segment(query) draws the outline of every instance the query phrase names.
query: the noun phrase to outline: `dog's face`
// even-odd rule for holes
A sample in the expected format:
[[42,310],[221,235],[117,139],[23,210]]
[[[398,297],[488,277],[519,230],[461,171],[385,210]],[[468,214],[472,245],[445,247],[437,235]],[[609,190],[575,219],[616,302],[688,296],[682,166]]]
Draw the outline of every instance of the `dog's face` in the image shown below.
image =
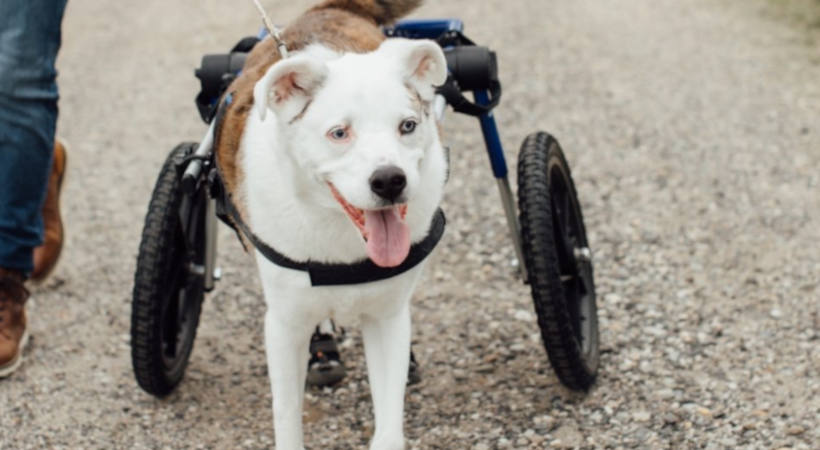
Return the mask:
[[410,245],[409,230],[403,220],[415,197],[421,193],[423,162],[432,148],[440,145],[432,105],[436,87],[446,80],[446,62],[440,47],[433,42],[389,39],[376,51],[366,54],[336,54],[316,45],[272,66],[254,88],[256,110],[264,118],[270,108],[274,113],[279,132],[287,143],[290,155],[306,176],[307,182],[321,184],[326,195],[318,197],[323,206],[343,209],[365,237],[369,257],[378,265],[388,267],[399,265],[407,256]]

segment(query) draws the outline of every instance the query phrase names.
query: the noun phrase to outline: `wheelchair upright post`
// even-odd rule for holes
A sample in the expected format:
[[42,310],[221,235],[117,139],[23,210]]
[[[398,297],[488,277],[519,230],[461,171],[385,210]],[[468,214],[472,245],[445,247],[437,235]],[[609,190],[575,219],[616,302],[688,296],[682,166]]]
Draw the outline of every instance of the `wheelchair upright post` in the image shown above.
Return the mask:
[[[523,280],[527,283],[527,275],[521,239],[520,228],[515,201],[508,178],[508,170],[502,146],[493,113],[490,111],[479,116],[479,120],[492,169],[497,182],[510,234],[518,262],[519,273]],[[482,90],[475,90],[474,95],[476,103],[480,105],[486,105],[491,102],[487,92]]]
[[217,235],[218,227],[216,211],[216,200],[208,197],[207,202],[205,230],[205,257],[204,290],[209,291],[214,289],[215,280],[218,280],[221,276],[220,270],[216,266]]
[[[205,251],[203,281],[204,288],[207,292],[213,290],[215,283],[221,276],[220,270],[216,266],[217,240],[218,225],[216,211],[216,200],[206,195],[205,236]],[[208,173],[203,173],[203,169],[207,171],[203,160],[209,156],[213,147],[213,139],[214,126],[212,122],[203,139],[198,146],[194,154],[197,158],[191,160],[182,175],[182,188],[189,195],[193,195],[198,188],[207,189],[207,184],[202,184]]]

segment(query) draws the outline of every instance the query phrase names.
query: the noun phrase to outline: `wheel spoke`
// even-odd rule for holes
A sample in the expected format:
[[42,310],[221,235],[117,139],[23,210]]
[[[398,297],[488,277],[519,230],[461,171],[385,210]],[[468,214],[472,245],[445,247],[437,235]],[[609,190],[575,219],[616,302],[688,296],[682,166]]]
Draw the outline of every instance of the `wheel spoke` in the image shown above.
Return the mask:
[[569,195],[567,191],[562,189],[560,198],[562,203],[561,206],[562,216],[562,228],[564,236],[568,239],[571,238],[573,231],[571,227],[571,215],[570,200]]
[[565,217],[566,213],[563,207],[563,201],[560,195],[556,196],[553,196],[553,214],[555,226],[556,244],[559,248],[559,251],[563,254],[570,256],[571,247],[568,238]]
[[166,357],[167,364],[172,365],[175,358],[179,356],[181,322],[184,312],[183,298],[180,290],[187,272],[185,261],[185,245],[182,230],[178,227],[176,232],[174,256],[171,260],[171,266],[164,284],[164,288],[168,297],[165,301],[164,313],[162,318],[163,334],[162,340],[163,352]]
[[177,353],[177,334],[178,330],[177,323],[179,315],[178,304],[171,298],[168,303],[168,307],[164,319],[164,340],[163,338],[164,354],[169,358],[174,358]]

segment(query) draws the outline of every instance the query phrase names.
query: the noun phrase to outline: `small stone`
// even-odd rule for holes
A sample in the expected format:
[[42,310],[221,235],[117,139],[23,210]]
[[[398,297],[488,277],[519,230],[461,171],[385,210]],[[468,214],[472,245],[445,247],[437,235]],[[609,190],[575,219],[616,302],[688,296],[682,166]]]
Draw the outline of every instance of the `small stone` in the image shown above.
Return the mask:
[[514,314],[514,318],[519,321],[528,322],[530,322],[534,320],[532,313],[526,310],[517,310]]
[[703,407],[698,407],[696,411],[700,415],[708,419],[712,419],[713,415],[712,411],[707,408]]
[[657,393],[658,397],[664,400],[668,400],[671,399],[675,397],[675,391],[671,389],[661,389],[657,391]]
[[736,448],[737,446],[737,441],[732,437],[723,437],[719,442],[721,446],[721,448]]
[[649,411],[641,410],[643,411],[638,411],[633,414],[633,419],[638,422],[648,422],[651,418],[651,414]]
[[552,416],[548,415],[544,415],[533,418],[533,421],[536,429],[542,429],[551,430],[555,425],[555,420]]
[[530,442],[535,445],[538,445],[544,442],[545,438],[541,435],[535,434],[529,438]]
[[571,424],[565,424],[556,429],[553,434],[562,444],[571,447],[579,447],[583,442],[583,436],[575,425]]
[[512,344],[509,348],[510,350],[517,353],[524,352],[527,348],[528,347],[523,344],[519,342]]
[[484,363],[492,363],[498,360],[500,356],[501,355],[497,352],[493,352],[484,356],[482,359]]
[[624,372],[629,371],[635,367],[635,362],[630,359],[626,358],[624,358],[619,366],[619,371]]
[[803,434],[805,432],[805,428],[799,425],[794,425],[789,427],[786,431],[788,435],[796,436],[799,435]]
[[781,310],[777,308],[774,308],[770,310],[770,316],[775,319],[780,319],[782,316],[783,315]]
[[665,424],[673,425],[679,423],[680,419],[680,417],[676,414],[670,412],[663,414],[663,420]]

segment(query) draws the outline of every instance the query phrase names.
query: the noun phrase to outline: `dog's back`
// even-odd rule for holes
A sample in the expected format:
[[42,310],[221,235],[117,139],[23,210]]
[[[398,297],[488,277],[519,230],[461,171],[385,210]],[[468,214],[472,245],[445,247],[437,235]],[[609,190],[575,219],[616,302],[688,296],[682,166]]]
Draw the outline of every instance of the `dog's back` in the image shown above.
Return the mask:
[[[290,51],[297,51],[315,43],[320,43],[336,51],[360,53],[372,51],[379,47],[384,37],[378,25],[391,23],[418,7],[423,0],[326,0],[300,16],[283,31],[282,36]],[[242,73],[229,87],[226,92],[233,94],[233,102],[225,113],[220,133],[215,145],[218,162],[222,170],[226,189],[233,193],[237,192],[240,167],[237,163],[242,134],[247,117],[253,106],[253,87],[262,77],[270,66],[281,58],[273,40],[269,38],[257,44],[249,55]]]

